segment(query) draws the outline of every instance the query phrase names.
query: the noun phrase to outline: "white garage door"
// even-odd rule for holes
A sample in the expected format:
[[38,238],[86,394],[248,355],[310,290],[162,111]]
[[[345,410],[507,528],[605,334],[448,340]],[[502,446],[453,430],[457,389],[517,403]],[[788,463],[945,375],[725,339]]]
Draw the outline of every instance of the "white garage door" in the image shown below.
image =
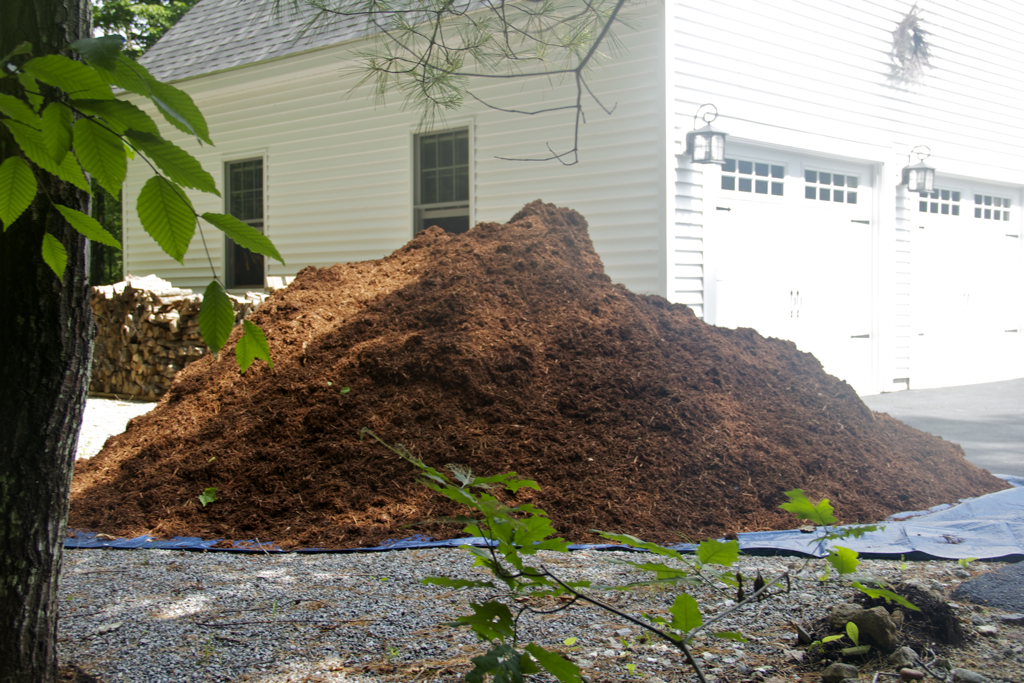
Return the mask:
[[1021,264],[1020,199],[1018,190],[939,179],[935,192],[915,198],[912,204],[911,269],[911,326],[912,332],[910,388],[920,388],[990,382],[1024,376],[1021,321],[1024,289]]
[[814,354],[828,372],[848,382],[861,394],[876,391],[873,375],[872,302],[873,217],[870,167],[795,155],[731,148],[729,160],[705,206],[710,277],[708,322],[727,327],[752,327],[764,335],[792,340],[799,349]]

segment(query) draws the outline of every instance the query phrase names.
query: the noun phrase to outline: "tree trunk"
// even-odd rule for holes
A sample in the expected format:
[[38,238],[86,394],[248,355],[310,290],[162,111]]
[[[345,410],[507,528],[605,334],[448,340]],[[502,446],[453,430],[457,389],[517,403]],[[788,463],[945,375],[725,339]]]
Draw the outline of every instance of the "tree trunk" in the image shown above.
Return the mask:
[[[31,207],[0,235],[0,371],[0,549],[0,683],[50,683],[56,681],[57,592],[74,458],[87,389],[92,350],[93,324],[87,293],[83,238],[70,228],[52,207],[51,200],[86,211],[86,194],[38,169],[39,194]],[[32,43],[34,56],[59,52],[68,55],[67,44],[89,34],[89,3],[85,0],[3,0],[3,18],[0,22],[0,55],[5,55],[23,41]],[[44,263],[39,252],[45,231],[57,238],[67,250],[68,260],[62,283]],[[18,152],[5,127],[0,126],[0,161]],[[16,78],[0,79],[0,90],[19,95]]]

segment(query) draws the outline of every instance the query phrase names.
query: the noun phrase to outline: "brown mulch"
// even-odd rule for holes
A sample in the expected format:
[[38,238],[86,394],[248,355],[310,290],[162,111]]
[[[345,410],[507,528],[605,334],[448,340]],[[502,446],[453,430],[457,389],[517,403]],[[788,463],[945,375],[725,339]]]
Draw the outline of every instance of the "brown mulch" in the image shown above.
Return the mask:
[[[824,373],[818,361],[789,342],[704,324],[688,308],[657,297],[635,295],[608,279],[588,237],[586,221],[575,212],[534,201],[505,225],[483,224],[460,236],[432,228],[384,259],[303,270],[290,287],[276,293],[251,317],[268,336],[275,367],[259,362],[240,375],[232,355],[237,329],[219,360],[206,358],[183,371],[156,410],[133,420],[125,434],[111,438],[100,454],[75,468],[70,527],[117,534],[272,540],[284,547],[359,547],[420,532],[441,538],[456,535],[457,528],[403,525],[458,511],[417,483],[415,468],[357,433],[365,426],[437,467],[457,462],[484,476],[513,470],[543,487],[520,495],[548,511],[556,528],[571,541],[595,541],[594,527],[666,542],[793,526],[795,519],[778,508],[788,488],[804,488],[813,499],[828,497],[843,522],[874,522],[894,512],[924,508],[1006,488],[1007,484],[965,461],[961,448],[867,409],[849,385]],[[216,487],[219,500],[203,508],[196,498],[206,487]]]

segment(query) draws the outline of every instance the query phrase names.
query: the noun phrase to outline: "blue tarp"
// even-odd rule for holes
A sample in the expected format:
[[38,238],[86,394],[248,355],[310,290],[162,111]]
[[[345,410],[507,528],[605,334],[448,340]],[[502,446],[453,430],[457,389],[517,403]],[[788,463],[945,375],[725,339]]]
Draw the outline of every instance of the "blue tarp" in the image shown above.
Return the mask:
[[[855,550],[865,558],[950,559],[973,558],[985,560],[1024,561],[1024,477],[1003,476],[1014,488],[968,500],[954,506],[943,505],[930,510],[897,514],[882,523],[885,528],[865,534],[859,539],[845,539],[837,544]],[[207,540],[191,537],[176,537],[170,540],[159,540],[146,536],[129,539],[115,539],[98,533],[73,531],[64,548],[167,549],[253,553],[275,553],[284,552],[272,543],[250,541],[234,541],[233,547],[214,548],[222,539]],[[738,534],[741,551],[750,554],[791,554],[821,556],[827,554],[828,544],[816,542],[820,534],[794,530],[744,533]],[[421,535],[386,542],[377,547],[341,550],[305,549],[292,551],[302,553],[334,553],[375,552],[414,548],[457,547],[465,544],[486,545],[486,538],[466,538],[437,541]],[[617,544],[571,545],[573,549],[624,549]],[[696,547],[687,543],[672,547],[691,552]]]

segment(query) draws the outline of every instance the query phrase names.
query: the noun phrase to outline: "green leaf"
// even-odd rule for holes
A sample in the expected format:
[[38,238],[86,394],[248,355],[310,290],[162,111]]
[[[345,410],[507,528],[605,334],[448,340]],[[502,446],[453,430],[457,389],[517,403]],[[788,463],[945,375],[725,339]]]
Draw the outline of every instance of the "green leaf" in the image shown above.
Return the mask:
[[76,157],[73,153],[69,153],[65,157],[63,161],[57,169],[55,175],[63,180],[72,184],[86,192],[92,194],[91,185],[86,179],[83,171]]
[[493,678],[493,683],[523,683],[523,674],[537,673],[539,670],[527,654],[518,654],[511,645],[501,644],[493,646],[486,654],[470,659],[475,668],[467,673],[465,679],[466,683],[484,683],[486,677],[489,673]]
[[42,138],[45,146],[54,162],[60,164],[71,149],[72,135],[73,115],[71,110],[59,103],[51,103],[45,107],[41,116],[42,128]]
[[126,136],[133,147],[147,155],[175,183],[220,196],[213,177],[203,169],[200,163],[186,151],[159,136],[135,130],[127,130]]
[[114,248],[121,249],[121,243],[115,238],[95,219],[81,212],[59,204],[54,204],[56,208],[73,228],[88,239]]
[[878,588],[869,588],[858,582],[853,582],[853,586],[870,597],[873,598],[881,598],[885,599],[887,603],[894,601],[902,606],[915,611],[920,611],[920,609],[911,603],[905,598],[889,590]]
[[439,577],[433,576],[422,579],[422,583],[428,585],[436,585],[455,589],[470,588],[482,588],[487,587],[492,588],[496,588],[495,584],[490,581],[478,581],[462,579],[454,579],[446,577]]
[[37,80],[61,89],[73,99],[81,98],[96,99],[113,99],[114,96],[110,87],[100,76],[95,69],[61,55],[52,54],[30,60],[21,66],[22,70]]
[[0,93],[0,112],[12,120],[17,121],[37,130],[41,129],[41,122],[39,116],[33,111],[31,107],[19,98],[9,95]]
[[839,634],[837,635],[831,635],[824,637],[821,641],[823,644],[839,640],[844,636]]
[[523,648],[546,670],[562,683],[582,683],[579,666],[565,659],[556,653],[551,652],[532,642]]
[[826,561],[841,574],[847,574],[855,572],[859,564],[858,553],[851,549],[843,547],[835,547],[830,549]]
[[452,625],[469,626],[481,640],[489,642],[496,640],[503,642],[507,639],[513,638],[515,627],[512,615],[508,607],[501,603],[492,601],[483,604],[471,603],[474,614],[460,617]]
[[95,38],[78,39],[69,46],[81,55],[91,64],[113,72],[117,66],[117,59],[121,54],[124,38],[117,35],[112,35]]
[[125,90],[148,98],[153,94],[151,85],[155,80],[144,67],[122,53],[117,57],[116,70],[103,70],[101,74],[107,82]]
[[695,599],[686,593],[683,593],[678,596],[669,611],[672,616],[671,626],[685,633],[701,626],[703,622],[699,607]]
[[0,68],[13,57],[24,54],[31,54],[32,48],[32,44],[26,41],[24,41],[17,45],[11,52],[0,59]]
[[42,250],[42,256],[45,262],[54,272],[58,278],[62,280],[67,262],[67,254],[63,244],[49,233],[45,233],[43,237]]
[[201,495],[198,498],[204,508],[209,504],[218,500],[216,493],[218,489],[215,487],[210,487],[205,489]]
[[183,91],[170,85],[153,80],[149,84],[152,92],[150,98],[169,122],[183,132],[189,133],[209,144],[214,144],[210,138],[207,124],[202,114],[189,95]]
[[88,118],[79,118],[74,125],[74,138],[75,150],[79,160],[87,171],[109,192],[115,196],[119,193],[127,171],[127,160],[121,139],[101,125]]
[[21,72],[17,75],[23,89],[26,98],[33,109],[37,111],[45,100],[39,92],[39,87],[37,81],[28,74]]
[[40,130],[11,119],[6,119],[1,122],[7,127],[15,141],[19,145],[26,157],[40,167],[56,175],[59,164],[53,161],[47,149]]
[[216,356],[224,345],[230,333],[234,326],[235,316],[233,304],[219,281],[213,279],[207,287],[205,291],[198,318],[201,334],[206,344]]
[[263,331],[256,325],[247,320],[243,320],[243,334],[235,347],[236,358],[241,374],[245,372],[256,358],[263,360],[268,364],[269,368],[274,368],[271,360],[269,346]]
[[29,165],[19,157],[9,157],[0,166],[0,220],[3,224],[4,231],[30,206],[37,192],[37,183]]
[[850,621],[846,625],[846,631],[848,636],[855,646],[859,644],[859,628],[854,622]]
[[195,230],[195,214],[190,201],[181,187],[159,176],[154,176],[147,181],[139,195],[137,205],[140,220],[144,228],[163,250],[181,264]]
[[708,539],[700,543],[697,552],[697,558],[701,564],[716,564],[726,566],[730,566],[737,561],[739,553],[739,548],[738,541],[733,540],[724,542],[712,539]]
[[499,484],[513,493],[522,488],[531,488],[540,491],[540,487],[535,481],[529,480],[517,479],[517,472],[509,472],[509,473],[494,475],[487,477],[478,477],[474,479],[471,486],[486,487],[493,484]]
[[631,546],[637,548],[645,549],[655,554],[680,560],[683,560],[682,556],[678,551],[658,545],[654,543],[646,542],[636,537],[626,534],[616,534],[604,532],[597,530],[590,530],[604,538]]
[[790,498],[790,502],[782,504],[779,507],[795,515],[800,519],[807,519],[819,526],[828,526],[834,524],[838,521],[833,515],[833,509],[829,503],[828,499],[824,499],[817,505],[812,504],[807,498],[803,490],[795,489],[790,491],[786,491],[785,495]]
[[150,116],[133,104],[124,100],[114,99],[116,100],[76,100],[75,107],[86,114],[101,117],[107,126],[119,134],[123,134],[129,129],[152,134],[159,135],[159,130],[156,124]]
[[91,193],[90,189],[75,158],[72,154],[66,155],[62,163],[58,164],[53,161],[46,147],[41,131],[9,119],[1,121],[11,132],[12,136],[27,157],[39,167],[79,188]]
[[283,259],[271,241],[257,229],[228,214],[223,214],[207,212],[202,214],[202,218],[221,230],[237,244],[242,247],[251,251],[269,256],[284,264]]
[[749,642],[740,632],[728,631],[720,631],[711,633],[712,636],[719,638],[732,640],[740,642]]

